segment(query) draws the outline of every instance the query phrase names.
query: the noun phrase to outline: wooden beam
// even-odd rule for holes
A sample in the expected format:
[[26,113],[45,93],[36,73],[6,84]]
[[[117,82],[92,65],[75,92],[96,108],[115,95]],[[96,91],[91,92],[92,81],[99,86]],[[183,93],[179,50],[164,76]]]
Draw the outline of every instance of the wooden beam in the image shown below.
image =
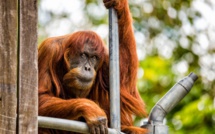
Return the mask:
[[15,134],[16,132],[16,119],[17,99],[17,90],[16,92],[17,86],[17,0],[1,0],[0,3],[0,133],[3,134]]
[[29,133],[33,134],[37,134],[38,132],[37,118],[38,114],[38,67],[37,60],[38,62],[37,53],[37,0],[19,0],[19,40],[18,44],[19,48],[19,58],[18,81],[19,100],[18,105],[18,130],[17,130],[19,134]]

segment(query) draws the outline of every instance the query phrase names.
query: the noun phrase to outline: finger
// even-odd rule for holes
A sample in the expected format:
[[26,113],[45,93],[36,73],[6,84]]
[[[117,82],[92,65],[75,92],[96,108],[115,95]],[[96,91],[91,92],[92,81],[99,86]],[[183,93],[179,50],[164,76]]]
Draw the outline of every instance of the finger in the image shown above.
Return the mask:
[[116,1],[114,0],[108,0],[110,1],[104,0],[104,4],[106,8],[114,7],[116,5]]
[[100,133],[102,134],[105,134],[105,129],[104,125],[99,125],[100,129]]
[[100,130],[102,134],[108,134],[107,120],[106,118],[102,117],[101,117],[98,119],[100,123]]
[[111,2],[108,2],[104,3],[105,7],[107,8],[111,8],[112,7],[112,3]]
[[[96,134],[100,134],[100,129],[98,125],[96,128]],[[102,134],[102,133],[101,132],[101,134]]]
[[90,134],[96,134],[96,131],[94,126],[90,126],[92,127],[89,127]]
[[108,128],[109,127],[105,126],[105,134],[108,134]]

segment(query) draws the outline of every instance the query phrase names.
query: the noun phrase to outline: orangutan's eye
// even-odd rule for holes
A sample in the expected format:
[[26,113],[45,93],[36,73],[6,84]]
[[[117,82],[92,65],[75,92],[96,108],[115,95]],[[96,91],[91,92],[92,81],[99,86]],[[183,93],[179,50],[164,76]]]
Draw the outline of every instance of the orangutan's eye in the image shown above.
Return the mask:
[[84,53],[83,52],[80,56],[82,57],[80,58],[86,59],[87,55]]

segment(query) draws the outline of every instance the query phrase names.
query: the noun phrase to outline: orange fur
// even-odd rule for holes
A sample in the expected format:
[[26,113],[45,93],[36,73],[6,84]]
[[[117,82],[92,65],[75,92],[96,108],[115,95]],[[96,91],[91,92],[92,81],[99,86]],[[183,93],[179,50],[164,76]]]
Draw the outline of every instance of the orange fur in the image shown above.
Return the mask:
[[[39,70],[39,115],[70,119],[79,120],[83,117],[86,122],[94,124],[98,116],[107,116],[108,120],[110,118],[109,89],[109,62],[107,50],[101,38],[95,33],[88,31],[81,31],[68,35],[50,38],[46,40],[40,45],[38,54]],[[132,116],[135,115],[143,117],[146,116],[145,107],[136,87],[137,78],[138,60],[136,51],[136,47],[134,35],[132,27],[132,19],[128,5],[127,0],[121,0],[113,7],[117,10],[119,30],[120,54],[120,79],[121,119],[122,131],[126,133],[141,134],[147,132],[144,129],[133,126]],[[85,40],[90,40],[97,53],[99,54],[101,60],[94,82],[91,87],[86,87],[89,88],[89,94],[87,98],[73,98],[65,92],[62,82],[65,74],[69,72],[69,57],[78,54],[82,51]],[[64,78],[69,79],[72,75],[76,75],[77,70],[74,70]],[[52,133],[53,130],[40,129],[39,133]],[[56,131],[54,133],[66,133],[68,132]],[[75,83],[71,83],[73,86]]]

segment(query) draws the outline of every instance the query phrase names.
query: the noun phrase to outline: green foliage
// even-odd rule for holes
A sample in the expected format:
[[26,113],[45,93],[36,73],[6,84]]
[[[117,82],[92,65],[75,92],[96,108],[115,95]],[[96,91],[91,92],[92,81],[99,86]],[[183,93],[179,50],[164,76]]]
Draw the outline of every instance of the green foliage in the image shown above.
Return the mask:
[[[161,1],[155,0],[146,2],[145,3],[153,5],[153,11],[149,12],[144,12],[144,8],[141,8],[142,4],[137,4],[131,3],[131,9],[133,6],[142,12],[144,13],[135,18],[134,24],[138,31],[142,31],[149,40],[145,45],[158,45],[153,41],[162,34],[162,35],[167,37],[169,41],[173,41],[176,45],[172,50],[172,54],[171,58],[165,58],[165,55],[160,54],[162,47],[153,47],[153,51],[151,53],[147,53],[146,58],[140,61],[140,68],[144,70],[144,75],[139,79],[138,86],[142,97],[146,103],[148,112],[149,112],[155,104],[177,81],[181,79],[190,72],[195,72],[199,77],[192,90],[166,117],[169,128],[169,133],[180,134],[188,133],[209,134],[215,133],[215,111],[214,96],[215,84],[214,80],[209,80],[202,74],[202,70],[206,67],[200,63],[203,55],[196,53],[193,48],[197,46],[196,42],[200,33],[208,34],[204,30],[190,34],[187,34],[180,31],[185,24],[193,25],[195,18],[201,17],[200,13],[194,10],[191,6],[192,1],[167,1],[163,0]],[[173,8],[178,15],[176,17],[168,15],[168,8]],[[179,40],[182,37],[186,37],[188,41],[187,47],[184,47]],[[187,21],[183,23],[183,19],[179,15],[183,12],[187,13]],[[214,49],[207,51],[205,55],[212,55],[215,51]],[[154,24],[158,23],[159,26],[152,25],[149,23],[152,18],[154,19]],[[172,46],[166,42],[163,44],[159,44],[164,46],[169,45],[170,48]],[[186,63],[186,67],[179,67],[181,63]],[[215,70],[213,68],[213,71],[211,75],[214,75]],[[187,68],[183,72],[183,68]],[[209,71],[212,68],[208,68]]]

